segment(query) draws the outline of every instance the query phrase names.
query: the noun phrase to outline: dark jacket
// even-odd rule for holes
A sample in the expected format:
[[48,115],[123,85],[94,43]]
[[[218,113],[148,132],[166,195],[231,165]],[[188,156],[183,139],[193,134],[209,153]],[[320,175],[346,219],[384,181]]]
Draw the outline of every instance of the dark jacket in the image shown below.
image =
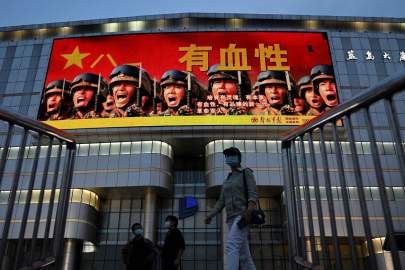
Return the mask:
[[134,239],[127,243],[127,245],[123,248],[122,253],[123,260],[127,270],[152,270],[157,259],[158,253],[156,248],[154,244],[149,240],[144,238],[136,239]]

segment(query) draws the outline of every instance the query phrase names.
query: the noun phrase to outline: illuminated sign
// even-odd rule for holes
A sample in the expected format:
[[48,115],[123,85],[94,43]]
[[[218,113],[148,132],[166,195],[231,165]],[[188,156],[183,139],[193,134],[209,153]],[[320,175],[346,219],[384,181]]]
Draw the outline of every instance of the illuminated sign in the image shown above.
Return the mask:
[[54,40],[38,118],[56,127],[65,129],[144,126],[223,125],[299,125],[339,104],[327,37],[323,33],[275,32],[197,32],[187,33],[136,34],[58,39]]
[[[346,59],[347,61],[354,60],[358,60],[359,58],[357,56],[355,51],[353,50],[348,50],[346,53]],[[375,55],[369,50],[368,49],[365,53],[364,58],[365,60],[374,61],[375,59]],[[392,58],[390,53],[386,51],[383,51],[381,55],[382,59],[387,60],[391,60]],[[400,51],[399,54],[399,62],[405,62],[405,51]]]

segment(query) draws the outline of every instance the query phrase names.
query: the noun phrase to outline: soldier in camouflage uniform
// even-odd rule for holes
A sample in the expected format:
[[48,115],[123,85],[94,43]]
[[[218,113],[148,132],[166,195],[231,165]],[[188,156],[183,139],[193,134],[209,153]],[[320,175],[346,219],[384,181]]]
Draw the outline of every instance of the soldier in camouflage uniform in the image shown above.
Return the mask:
[[73,112],[72,119],[95,118],[100,117],[100,113],[102,110],[102,106],[101,104],[105,99],[108,89],[108,83],[104,78],[99,75],[92,73],[83,73],[78,75],[73,79],[71,91],[73,96]]
[[[115,67],[109,76],[110,80],[110,93],[113,97],[115,102],[115,108],[111,114],[111,117],[124,117],[147,116],[152,110],[152,99],[151,95],[152,87],[152,81],[148,73],[144,70],[142,70],[138,67],[126,64]],[[141,71],[141,85],[139,89],[139,75]],[[140,100],[137,100],[139,96]]]
[[[242,115],[247,114],[248,107],[243,105],[243,101],[245,100],[245,96],[251,93],[251,84],[248,75],[246,71],[240,71],[240,83],[238,80],[238,71],[234,71],[224,70],[219,69],[219,64],[215,64],[209,68],[208,73],[208,91],[212,93],[213,99],[217,101],[218,105],[215,115]],[[230,101],[229,97],[233,97]],[[240,87],[240,90],[237,89]]]
[[44,91],[44,97],[41,112],[42,114],[40,118],[42,120],[61,120],[69,118],[72,108],[72,100],[70,91],[71,85],[70,81],[62,80],[55,80],[48,84]]
[[286,115],[305,115],[307,110],[307,106],[305,102],[305,98],[303,98],[300,94],[301,89],[305,88],[309,82],[310,86],[311,87],[312,87],[311,82],[309,76],[304,76],[298,81],[297,85],[291,85],[292,89],[291,90],[291,99],[293,103],[294,106],[289,105],[284,105],[280,110],[281,114]]
[[324,110],[325,106],[324,102],[321,97],[317,94],[315,93],[311,79],[309,76],[305,76],[301,78],[300,79],[298,83],[299,91],[299,96],[305,100],[308,107],[309,107],[306,113],[306,115],[311,116],[316,116],[322,114]]
[[162,76],[160,80],[160,86],[162,94],[163,104],[163,112],[159,113],[159,115],[167,116],[172,115],[191,115],[195,114],[195,106],[196,102],[203,99],[206,94],[205,90],[199,82],[198,82],[193,74],[178,70],[167,70]]
[[286,76],[284,71],[264,71],[259,73],[257,78],[257,82],[259,86],[259,94],[266,97],[267,102],[263,102],[257,103],[254,108],[250,109],[249,113],[253,115],[277,115],[281,114],[280,110],[283,106],[287,104],[288,99],[287,94],[288,94]]
[[323,100],[326,106],[325,111],[327,111],[339,104],[338,98],[337,96],[335,79],[333,71],[332,66],[328,65],[316,65],[311,70],[311,78],[315,93],[320,96]]

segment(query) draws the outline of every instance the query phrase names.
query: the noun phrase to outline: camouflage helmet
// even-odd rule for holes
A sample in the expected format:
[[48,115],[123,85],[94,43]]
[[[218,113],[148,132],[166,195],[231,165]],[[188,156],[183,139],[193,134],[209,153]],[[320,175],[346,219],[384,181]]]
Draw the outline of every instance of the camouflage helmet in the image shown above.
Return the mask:
[[[188,72],[177,70],[169,70],[165,72],[164,73],[160,80],[160,87],[163,91],[164,87],[168,85],[169,84],[176,84],[184,86],[185,90],[187,90],[188,80]],[[197,79],[194,74],[190,73],[191,83],[191,92],[192,96],[200,99],[205,97],[206,95],[206,91],[202,85]]]
[[[134,83],[138,88],[139,80],[139,75],[141,68],[128,64],[124,64],[114,68],[109,76],[110,82],[110,92],[114,86],[121,82],[130,82]],[[148,96],[152,96],[153,85],[150,77],[148,73],[142,68],[142,80],[141,89],[143,94]]]
[[326,79],[333,80],[335,79],[333,69],[331,65],[315,65],[311,70],[310,76],[312,83],[314,87],[314,91],[317,93],[318,93],[319,83],[321,80]]
[[80,89],[85,87],[93,90],[100,93],[101,95],[106,96],[108,95],[108,84],[106,80],[100,75],[99,75],[92,73],[83,73],[78,75],[73,79],[71,89],[72,94],[73,94]]
[[169,70],[165,72],[164,73],[160,80],[160,87],[163,89],[166,85],[171,84],[176,84],[185,86],[185,88],[187,87],[188,73],[178,70]]
[[298,93],[299,97],[303,98],[304,100],[305,96],[305,91],[313,87],[312,84],[310,76],[306,75],[302,77],[298,80],[297,86],[298,88]]
[[71,85],[70,81],[64,80],[54,80],[56,81],[51,81],[46,87],[44,91],[44,95],[45,97],[54,93],[58,93],[62,94],[62,92],[64,96],[66,95],[70,96]]
[[[264,86],[268,85],[275,84],[285,85],[287,89],[287,82],[286,75],[284,71],[273,71],[269,70],[271,71],[264,71],[259,73],[257,77],[257,83],[259,87],[259,90],[260,94],[265,94],[263,93],[264,89]],[[290,77],[291,84],[293,84],[293,79]]]
[[[221,64],[213,64],[209,69],[207,73],[208,77],[208,91],[211,92],[212,90],[212,86],[214,81],[219,79],[230,80],[234,81],[238,84],[238,71],[234,70],[224,70],[219,68]],[[247,71],[241,71],[241,83],[242,93],[243,95],[250,94],[251,90],[251,84]]]

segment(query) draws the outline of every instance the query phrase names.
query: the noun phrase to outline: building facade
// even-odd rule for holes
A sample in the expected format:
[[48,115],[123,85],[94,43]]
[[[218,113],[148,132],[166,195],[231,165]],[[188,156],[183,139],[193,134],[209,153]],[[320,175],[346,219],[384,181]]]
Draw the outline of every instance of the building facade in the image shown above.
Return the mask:
[[[198,201],[198,212],[193,216],[180,220],[179,227],[185,236],[186,248],[182,263],[184,269],[222,269],[226,262],[224,258],[224,244],[227,235],[225,215],[218,216],[209,226],[204,224],[205,215],[212,209],[219,194],[219,189],[228,172],[221,152],[226,148],[234,145],[242,151],[242,165],[253,169],[259,190],[260,204],[268,216],[265,226],[252,229],[250,237],[251,250],[257,269],[285,269],[287,260],[281,148],[280,139],[290,126],[226,126],[127,127],[123,128],[84,128],[70,131],[77,137],[78,147],[72,185],[71,201],[67,221],[64,268],[69,269],[124,269],[121,254],[122,247],[133,237],[129,227],[136,221],[144,224],[146,237],[158,243],[162,242],[165,236],[164,219],[168,214],[179,215],[179,199],[190,196]],[[198,14],[190,13],[135,17],[0,28],[0,106],[33,118],[38,114],[53,41],[57,38],[123,34],[182,32],[231,31],[267,31],[322,32],[327,34],[339,96],[341,103],[405,67],[405,23],[404,19],[230,14]],[[388,181],[387,191],[392,202],[396,229],[405,232],[405,193],[395,159],[395,151],[391,136],[387,131],[384,110],[376,106],[372,113],[376,124],[376,134],[382,156],[383,173]],[[382,214],[374,175],[368,173],[372,158],[363,119],[357,116],[353,121],[355,135],[361,142],[357,144],[363,172],[368,180],[365,186],[371,216],[375,217],[374,230],[384,237],[385,233],[379,218]],[[18,153],[11,148],[0,194],[0,220],[8,201],[8,193],[12,180],[13,161]],[[23,179],[17,200],[13,225],[9,237],[8,255],[12,258],[13,242],[18,237],[25,192]],[[359,209],[353,208],[353,222],[358,241],[358,251],[363,268],[367,263],[367,254],[363,251],[364,239],[359,218]],[[336,163],[331,172],[336,206],[342,205]],[[350,200],[356,201],[353,172],[349,169],[345,172],[348,181]],[[21,176],[28,178],[33,153],[28,147]],[[399,115],[402,136],[405,136],[405,112]],[[28,244],[33,226],[28,222],[25,235]],[[39,236],[43,237],[46,219],[41,221]],[[397,96],[398,106],[405,104],[404,94]],[[339,235],[345,236],[343,219],[336,219],[341,223]],[[346,158],[351,154],[348,147],[342,151]],[[44,207],[51,204],[45,192]],[[329,141],[329,153],[334,153],[334,145]],[[343,216],[341,206],[335,216]],[[43,147],[41,154],[44,158],[47,148]],[[55,160],[51,160],[51,168],[55,167]],[[47,184],[50,188],[52,180],[51,176]],[[35,209],[31,209],[30,215],[35,215]],[[342,250],[348,250],[343,241]],[[8,269],[5,261],[2,269]],[[12,145],[19,146],[16,139]],[[32,200],[38,200],[34,193]]]

